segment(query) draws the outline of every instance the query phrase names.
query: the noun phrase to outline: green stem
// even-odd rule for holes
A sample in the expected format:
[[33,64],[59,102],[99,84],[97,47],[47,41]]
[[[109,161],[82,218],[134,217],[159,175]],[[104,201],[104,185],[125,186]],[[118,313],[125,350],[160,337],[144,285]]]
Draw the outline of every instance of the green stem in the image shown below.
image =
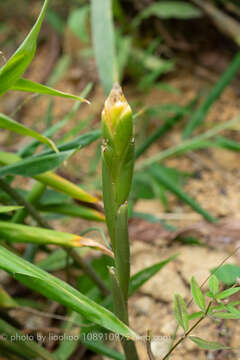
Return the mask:
[[[36,182],[29,193],[26,198],[27,202],[33,205],[36,204],[43,194],[46,188],[46,185],[39,182]],[[39,245],[35,244],[28,244],[26,247],[23,257],[27,260],[31,262],[33,262],[38,249]],[[12,217],[11,221],[15,223],[23,223],[28,214],[28,211],[24,208],[16,212],[14,216]]]
[[40,214],[37,211],[32,204],[27,201],[13,188],[7,183],[4,179],[0,178],[0,188],[2,188],[5,192],[9,194],[14,201],[19,205],[23,206],[28,213],[31,214],[31,215],[41,227],[50,228],[50,227],[46,220],[42,218]]
[[[111,282],[112,291],[113,299],[114,312],[120,320],[121,320],[127,325],[129,325],[128,314],[128,309],[127,302],[124,298],[122,289],[121,289],[117,274],[114,267],[110,267],[109,270]],[[125,338],[121,338],[121,341],[123,349],[125,354],[126,360],[139,360],[135,344],[133,341]]]
[[207,316],[211,305],[212,305],[212,301],[210,301],[208,305],[206,310],[200,319],[194,324],[193,325],[182,337],[178,340],[164,357],[162,360],[167,360],[170,354],[174,351],[177,346],[183,342],[186,338]]
[[[27,202],[32,204],[33,205],[40,199],[44,192],[46,188],[46,185],[39,182],[36,182],[29,193],[26,198]],[[25,207],[24,209],[23,209],[18,210],[14,216],[13,216],[11,221],[15,223],[23,223],[28,214],[28,212]]]

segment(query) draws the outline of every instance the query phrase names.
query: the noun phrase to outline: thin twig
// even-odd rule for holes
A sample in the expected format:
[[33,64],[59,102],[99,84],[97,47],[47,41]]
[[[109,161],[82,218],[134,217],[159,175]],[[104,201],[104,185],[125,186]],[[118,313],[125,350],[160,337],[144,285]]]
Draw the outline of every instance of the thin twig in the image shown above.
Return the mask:
[[151,348],[151,344],[152,334],[150,330],[148,330],[147,333],[147,338],[146,342],[147,354],[148,354],[149,360],[155,360],[155,358],[152,352]]
[[102,280],[90,265],[85,261],[83,259],[74,249],[70,249],[69,253],[71,256],[76,262],[83,270],[97,285],[100,290],[104,296],[108,296],[110,294],[109,290],[105,284]]
[[162,360],[166,360],[169,356],[180,343],[185,340],[185,339],[199,324],[199,323],[207,317],[210,307],[212,303],[212,301],[210,301],[205,312],[201,318],[183,335],[173,346],[164,357]]
[[50,229],[51,228],[47,221],[41,217],[41,216],[33,206],[32,204],[28,202],[13,188],[2,178],[0,178],[0,188],[10,195],[13,200],[19,205],[24,206],[24,207],[28,212],[36,221],[41,227],[48,228]]
[[76,325],[79,327],[79,326],[84,327],[82,326],[88,327],[93,325],[91,324],[84,324],[77,322],[73,321],[70,317],[62,316],[63,315],[58,315],[46,312],[39,311],[30,307],[24,306],[23,307],[19,308],[21,307],[11,308],[15,311],[21,311],[30,313],[37,316],[47,318],[54,319],[58,320],[67,321]]
[[[218,269],[230,258],[236,254],[239,249],[240,251],[240,246],[236,248],[231,254],[224,258],[221,262],[208,277],[204,280],[200,286],[200,290],[205,285],[211,276],[215,274]],[[165,356],[163,360],[167,360],[168,357],[173,350],[173,348],[177,348],[176,347],[175,345],[179,343],[176,343],[170,350],[167,356]],[[193,297],[191,297],[187,304],[187,309],[190,306],[193,300]],[[179,326],[177,323],[174,333],[174,334],[176,338],[176,334],[179,327]]]

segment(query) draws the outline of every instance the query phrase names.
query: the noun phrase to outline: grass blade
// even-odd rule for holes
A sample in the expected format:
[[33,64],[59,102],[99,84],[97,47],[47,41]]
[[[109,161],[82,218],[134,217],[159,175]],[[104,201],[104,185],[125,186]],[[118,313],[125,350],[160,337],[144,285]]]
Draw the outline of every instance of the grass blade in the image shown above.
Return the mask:
[[[73,264],[73,260],[67,253],[64,249],[60,248],[52,252],[45,258],[39,262],[37,262],[37,266],[44,270],[48,271],[49,272],[55,271],[63,269],[69,265]],[[75,251],[80,255],[78,256],[83,256],[87,251],[88,253],[88,249],[81,247],[83,248],[76,248]]]
[[146,282],[150,279],[166,265],[177,257],[177,255],[175,255],[170,257],[165,260],[155,264],[140,271],[132,276],[130,280],[129,292],[129,296],[131,296]]
[[0,285],[0,307],[3,308],[8,308],[6,309],[15,308],[19,306],[19,304],[3,289]]
[[[98,199],[85,191],[75,184],[60,176],[52,172],[49,171],[42,174],[34,176],[36,180],[46,185],[75,199],[85,202],[90,203],[94,203],[98,202]],[[21,158],[17,155],[12,153],[4,152],[0,152],[0,164],[13,164],[17,162],[20,162]],[[1,173],[1,168],[0,171]]]
[[29,92],[41,94],[61,97],[79,101],[89,103],[86,99],[68,93],[53,89],[53,88],[22,78],[21,78],[17,80],[17,81],[11,88],[11,90],[26,92]]
[[21,160],[17,162],[10,165],[4,166],[0,169],[0,176],[7,175],[19,175],[27,177],[31,177],[48,171],[56,168],[64,161],[74,153],[73,149],[72,151],[68,151],[60,152],[44,156],[35,156]]
[[118,78],[116,68],[115,51],[114,30],[113,26],[112,5],[112,0],[91,0],[91,20],[93,43],[94,51],[99,73],[102,85],[107,95],[110,91],[114,82],[117,82]]
[[46,360],[56,360],[53,354],[50,353],[45,349],[36,343],[35,341],[26,339],[26,336],[17,329],[9,324],[4,320],[0,319],[0,334],[5,336],[1,336],[0,345],[2,345],[8,349],[12,352],[19,355],[25,359],[31,359],[35,360],[39,359]]
[[2,237],[10,242],[31,243],[43,245],[52,244],[60,246],[69,247],[92,247],[101,251],[109,256],[113,256],[111,251],[103,245],[94,240],[86,238],[73,234],[52,230],[35,227],[24,225],[11,223],[6,221],[0,221],[0,234]]
[[[78,217],[83,218],[88,220],[104,222],[105,220],[105,216],[101,213],[98,211],[84,206],[71,204],[69,203],[62,203],[64,204],[46,205],[42,205],[36,207],[41,211],[66,215],[72,217]],[[1,208],[0,206],[0,210],[1,212]]]
[[22,208],[22,206],[0,206],[0,213],[4,213],[13,211],[18,210]]
[[35,176],[35,179],[48,186],[73,198],[84,202],[91,203],[96,203],[99,201],[97,198],[90,194],[85,191],[75,184],[60,176],[52,172],[49,172]]
[[183,133],[183,140],[190,136],[195,129],[203,122],[207,114],[211,107],[214,103],[220,96],[228,85],[232,80],[238,71],[240,67],[240,52],[238,52],[230,64],[227,69],[220,78],[216,85],[215,85],[205,101],[198,109],[195,113],[192,118],[188,123]]
[[40,14],[36,22],[32,28],[28,35],[20,46],[13,55],[7,62],[0,70],[0,95],[1,95],[13,86],[16,82],[22,75],[25,71],[31,62],[35,54],[37,45],[37,39],[46,11],[49,0],[45,0]]
[[31,129],[30,129],[23,125],[17,122],[3,114],[0,114],[0,128],[20,134],[25,136],[29,136],[34,138],[38,140],[40,142],[48,146],[57,153],[57,149],[53,141]]
[[2,247],[0,247],[0,268],[8,272],[18,280],[27,286],[49,298],[60,303],[84,316],[88,320],[119,334],[125,337],[131,337],[135,338],[137,335],[127,326],[122,322],[112,313],[96,303],[63,281],[53,276],[21,258]]
[[220,136],[218,136],[215,141],[218,146],[225,148],[229,150],[236,151],[240,151],[240,143],[230,139]]
[[191,197],[185,192],[176,185],[176,184],[163,168],[159,169],[158,164],[156,164],[149,167],[149,171],[150,173],[156,180],[170,191],[180,198],[181,200],[185,202],[192,208],[197,212],[202,215],[205,219],[211,222],[215,222],[216,220],[213,216],[201,207],[196,200],[195,200]]
[[190,150],[205,146],[207,145],[206,140],[214,137],[221,132],[227,129],[232,128],[237,125],[240,120],[239,115],[237,117],[225,123],[216,126],[204,133],[194,137],[194,138],[187,140],[181,142],[180,144],[163,151],[141,162],[135,166],[135,169],[140,170],[159,161],[162,161],[169,157],[178,155]]

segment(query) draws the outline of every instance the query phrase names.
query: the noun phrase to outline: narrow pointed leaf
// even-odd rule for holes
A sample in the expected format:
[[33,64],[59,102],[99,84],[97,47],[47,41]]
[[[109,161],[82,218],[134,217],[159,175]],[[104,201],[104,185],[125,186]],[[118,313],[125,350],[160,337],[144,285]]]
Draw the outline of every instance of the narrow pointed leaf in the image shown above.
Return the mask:
[[35,360],[39,359],[46,360],[56,360],[53,354],[49,353],[46,349],[42,347],[32,340],[28,340],[25,335],[16,328],[11,325],[4,320],[0,319],[0,336],[3,335],[5,336],[0,340],[0,345],[2,344],[14,353],[19,355],[25,359],[30,359]]
[[19,175],[27,177],[35,176],[39,174],[44,173],[48,171],[56,168],[64,161],[74,153],[74,151],[67,151],[63,152],[59,152],[44,156],[36,156],[24,159],[10,165],[5,166],[0,169],[0,176],[9,175]]
[[194,277],[192,277],[191,282],[191,290],[194,301],[199,308],[203,310],[206,310],[206,306],[205,302],[204,297],[200,288],[197,282]]
[[112,0],[91,0],[91,22],[93,42],[94,51],[99,73],[102,84],[106,94],[108,94],[110,91],[114,82],[117,81],[115,53],[114,34],[113,22],[112,9]]
[[[81,149],[87,146],[99,138],[101,134],[101,131],[99,130],[93,130],[92,132],[86,133],[75,138],[65,143],[58,146],[58,150],[60,151],[64,151],[76,149]],[[50,152],[50,150],[48,150],[41,153],[42,155],[49,154]]]
[[230,64],[226,70],[221,76],[219,80],[213,88],[204,102],[198,109],[195,113],[192,118],[188,123],[185,129],[183,135],[184,140],[191,135],[195,128],[202,124],[207,114],[211,107],[214,103],[219,97],[232,80],[238,71],[240,67],[240,52],[237,53]]
[[[86,339],[87,340],[82,340],[82,343],[89,349],[96,353],[104,356],[111,359],[120,360],[126,360],[125,356],[119,352],[113,349],[112,349],[102,342],[98,341],[90,341]],[[100,335],[101,337],[101,332]]]
[[131,296],[146,282],[150,279],[159,271],[166,265],[177,257],[177,255],[173,255],[165,260],[155,264],[140,271],[132,276],[130,280],[129,292],[129,296]]
[[230,303],[226,305],[227,310],[231,313],[239,317],[240,317],[240,312],[234,305],[234,303]]
[[215,296],[218,292],[219,290],[219,282],[216,276],[214,274],[210,276],[209,281],[209,289],[211,293]]
[[178,186],[176,184],[169,175],[164,169],[158,167],[158,164],[154,164],[156,165],[153,165],[148,168],[150,173],[156,180],[170,191],[180,198],[181,200],[185,202],[192,208],[206,219],[211,222],[215,222],[216,220],[212,215],[202,208],[198,202],[187,194],[187,193]]
[[113,256],[112,252],[107,248],[103,245],[94,240],[73,234],[69,233],[46,229],[24,225],[11,223],[6,221],[0,221],[0,236],[5,239],[11,242],[32,243],[44,245],[51,244],[68,247],[91,247],[95,248],[111,257]]
[[174,311],[175,317],[180,326],[185,330],[183,331],[187,331],[189,326],[189,322],[186,304],[185,303],[183,299],[179,294],[175,294],[174,303]]
[[0,307],[3,308],[15,308],[19,306],[17,302],[0,286]]
[[214,317],[222,319],[240,319],[240,314],[236,314],[232,312],[213,312],[215,313],[210,314]]
[[86,99],[64,92],[57,90],[54,89],[45,85],[39,84],[41,83],[36,83],[32,81],[22,78],[21,78],[17,80],[17,81],[11,88],[11,90],[27,92],[31,92],[41,94],[47,95],[56,96],[67,98],[75,100],[82,102],[85,102],[89,103]]
[[22,206],[0,206],[0,213],[4,213],[13,211],[18,210],[22,208]]
[[34,138],[38,140],[40,142],[48,146],[53,150],[57,152],[57,149],[53,141],[31,129],[19,123],[7,116],[3,114],[0,114],[0,128],[20,134],[25,136],[29,136]]
[[[52,172],[49,171],[42,174],[34,176],[35,179],[44,184],[75,199],[85,202],[90,203],[95,203],[99,201],[98,199],[85,191],[75,184],[64,178]],[[0,164],[4,165],[8,165],[13,164],[17,162],[20,162],[21,158],[17,155],[12,153],[4,152],[0,151]]]
[[136,24],[139,24],[140,21],[147,18],[151,16],[156,16],[162,19],[169,19],[173,18],[178,19],[188,19],[201,17],[202,13],[202,11],[190,3],[189,3],[185,1],[160,1],[162,2],[154,3],[155,4],[149,6],[141,12],[138,16],[135,21]]
[[126,337],[131,337],[136,338],[137,335],[128,327],[122,322],[112,313],[96,303],[63,281],[53,276],[21,258],[2,247],[0,247],[0,268],[8,272],[25,285],[38,292],[50,299],[54,300],[79,313],[90,321],[110,330]]
[[[41,206],[41,205],[36,207],[41,211],[53,213],[62,214],[73,217],[78,217],[94,221],[99,221],[104,222],[105,220],[105,216],[101,213],[98,211],[84,206],[71,204],[69,203],[64,203],[60,204],[52,205]],[[1,212],[1,208],[0,206],[0,210]]]
[[233,264],[224,264],[219,268],[215,268],[211,270],[218,279],[220,281],[227,285],[233,285],[240,276],[240,266]]
[[223,291],[216,295],[216,299],[220,300],[228,297],[240,291],[240,287],[237,287],[233,288],[227,289]]
[[198,337],[190,336],[189,337],[191,341],[192,341],[200,347],[200,348],[208,350],[217,350],[226,349],[230,349],[230,347],[228,347],[220,343],[216,342],[207,341]]
[[85,202],[90,203],[97,203],[99,200],[94,196],[88,193],[75,184],[64,178],[52,172],[46,172],[46,173],[35,176],[35,179],[45,184],[58,191],[66,194],[70,196],[75,199]]
[[28,35],[20,46],[13,55],[7,62],[0,70],[0,95],[1,95],[13,86],[16,82],[22,75],[25,71],[31,62],[35,54],[36,49],[37,45],[37,40],[40,29],[45,15],[48,3],[48,0],[45,0],[40,14],[36,22],[32,28]]

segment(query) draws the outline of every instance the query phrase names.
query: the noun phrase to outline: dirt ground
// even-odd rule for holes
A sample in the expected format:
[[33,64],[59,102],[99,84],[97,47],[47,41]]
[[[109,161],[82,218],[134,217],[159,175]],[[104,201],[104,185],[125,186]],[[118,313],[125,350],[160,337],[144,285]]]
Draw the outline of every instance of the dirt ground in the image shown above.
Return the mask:
[[[217,266],[240,245],[240,173],[238,153],[220,149],[211,148],[168,160],[166,164],[185,171],[193,171],[199,175],[189,179],[185,188],[204,208],[221,220],[216,226],[207,223],[187,206],[177,200],[173,195],[169,195],[171,212],[166,214],[159,200],[138,201],[135,210],[153,213],[179,228],[178,233],[170,233],[163,228],[161,224],[151,224],[143,220],[134,220],[130,222],[132,268],[133,273],[162,260],[178,252],[178,257],[150,280],[130,299],[130,322],[134,330],[141,335],[146,335],[147,328],[151,330],[154,337],[163,337],[163,342],[156,342],[153,349],[156,356],[161,360],[161,353],[173,334],[176,325],[173,315],[173,298],[175,292],[181,294],[185,300],[190,300],[190,280],[193,275],[201,283],[208,277],[210,269]],[[215,360],[240,359],[239,344],[240,321],[224,320],[216,322],[209,318],[198,327],[192,335],[200,336],[208,340],[219,341],[235,349],[211,352],[198,349],[194,344],[187,340],[176,350],[172,358],[176,360],[184,359]],[[202,89],[208,90],[211,84],[197,67],[190,70],[183,69],[168,77],[167,82],[182,91],[184,96],[157,89],[146,95],[141,95],[143,101],[148,104],[171,103],[186,104]],[[212,108],[204,125],[198,132],[205,130],[210,126],[229,120],[239,114],[239,91],[237,82],[233,87],[229,87]],[[86,65],[76,61],[56,87],[60,89],[78,94],[86,83],[97,78],[94,64],[87,64],[86,71],[82,70]],[[14,117],[42,132],[44,126],[38,121],[44,114],[48,105],[48,99],[41,97],[36,100],[31,98]],[[98,126],[100,112],[105,96],[97,84],[89,97],[92,106],[83,105],[77,114],[60,133],[61,135],[90,114],[94,113],[94,124]],[[94,144],[70,159],[68,164],[60,170],[62,174],[80,183],[86,172],[86,168],[95,150]],[[149,150],[146,156],[176,144],[180,141],[179,127],[175,128]],[[43,48],[38,51],[38,56],[27,75],[33,80],[40,80],[46,76],[43,72],[47,49]],[[11,114],[16,105],[20,105],[27,95],[7,93],[0,105],[0,111]],[[68,220],[54,222],[58,229],[79,233],[89,223],[74,219]],[[54,122],[58,120],[71,109],[73,102],[55,98],[54,103]],[[4,150],[15,151],[20,145],[21,137],[11,137],[5,132],[0,132],[0,141]],[[185,245],[175,239],[179,233],[190,234],[194,233],[201,239],[204,246]],[[141,360],[147,360],[146,348],[143,343],[137,342]],[[236,252],[226,262],[238,264],[240,260],[240,253]],[[240,134],[232,130],[225,133],[240,141]],[[134,99],[134,89],[126,87],[126,93]],[[32,182],[27,183],[19,177],[18,181],[28,188]],[[90,181],[88,190],[93,191],[94,186]],[[157,119],[151,126],[157,126]],[[64,48],[69,48],[67,40]],[[93,359],[101,359],[94,355]]]

